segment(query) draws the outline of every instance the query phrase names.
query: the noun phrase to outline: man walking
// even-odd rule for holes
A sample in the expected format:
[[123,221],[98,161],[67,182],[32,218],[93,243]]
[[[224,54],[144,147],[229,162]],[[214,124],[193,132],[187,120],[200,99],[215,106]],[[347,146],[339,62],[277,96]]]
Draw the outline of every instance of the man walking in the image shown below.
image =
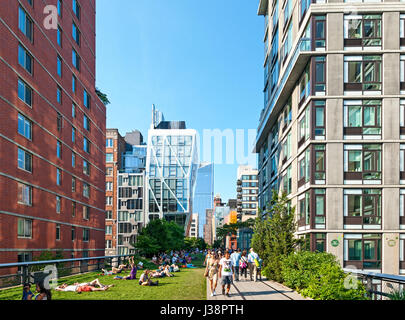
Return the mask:
[[222,294],[225,295],[225,286],[227,286],[226,296],[229,297],[230,288],[233,280],[232,275],[233,274],[232,269],[232,261],[230,258],[230,253],[226,250],[224,257],[220,260],[219,267],[219,276],[221,279],[222,290]]
[[234,281],[239,281],[239,264],[241,256],[241,251],[240,249],[236,249],[231,255],[232,265]]
[[256,283],[257,279],[257,270],[256,259],[257,261],[259,257],[257,253],[255,253],[253,248],[251,248],[248,257],[248,264],[250,276],[250,280],[253,281],[253,275],[255,278],[254,280]]

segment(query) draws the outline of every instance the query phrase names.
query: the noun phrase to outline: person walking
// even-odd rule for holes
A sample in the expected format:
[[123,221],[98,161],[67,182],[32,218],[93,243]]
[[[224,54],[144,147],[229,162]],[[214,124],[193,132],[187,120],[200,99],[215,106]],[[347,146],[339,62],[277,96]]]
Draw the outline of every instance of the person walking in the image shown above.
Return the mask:
[[218,279],[219,263],[220,261],[217,254],[215,253],[211,253],[209,260],[207,261],[206,272],[205,270],[205,275],[208,279],[210,283],[211,298],[212,297],[216,295],[215,289],[216,290]]
[[231,255],[232,264],[234,281],[239,281],[239,264],[241,256],[241,251],[240,249],[236,249]]
[[[229,251],[226,251],[223,258],[220,260],[219,267],[219,276],[221,279],[222,290],[222,294],[227,296],[227,297],[231,296],[229,294],[231,285],[233,282],[233,276],[232,278],[233,273],[232,269],[233,265],[232,260],[231,260]],[[226,290],[226,294],[225,291],[225,287],[227,287]]]
[[247,275],[248,261],[247,254],[246,250],[244,250],[241,255],[239,263],[240,274],[241,278],[244,273],[245,279],[245,280],[247,279]]
[[251,248],[248,257],[248,263],[250,278],[251,281],[253,281],[253,277],[254,275],[254,280],[256,283],[257,279],[257,266],[256,261],[258,261],[259,257],[257,253],[255,253],[253,248]]

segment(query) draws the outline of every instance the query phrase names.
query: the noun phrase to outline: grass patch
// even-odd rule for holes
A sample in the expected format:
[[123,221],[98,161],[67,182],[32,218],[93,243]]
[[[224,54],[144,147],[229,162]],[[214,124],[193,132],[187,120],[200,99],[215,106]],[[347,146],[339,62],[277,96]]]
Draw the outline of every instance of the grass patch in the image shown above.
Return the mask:
[[[198,255],[194,257],[193,263],[199,268],[193,269],[183,269],[182,267],[180,272],[174,273],[175,277],[154,279],[153,281],[159,280],[159,286],[155,287],[141,287],[138,282],[142,270],[138,270],[137,280],[114,280],[112,276],[102,276],[98,273],[91,273],[83,275],[78,275],[59,280],[59,284],[65,283],[72,284],[76,282],[82,283],[91,281],[98,278],[103,285],[115,284],[108,291],[100,292],[81,293],[52,291],[52,299],[55,300],[206,300],[206,278],[204,278],[204,268],[202,267],[203,255]],[[22,294],[22,287],[0,291],[0,300],[21,300]],[[129,272],[123,272],[120,276],[130,275]],[[35,290],[35,286],[31,289]]]

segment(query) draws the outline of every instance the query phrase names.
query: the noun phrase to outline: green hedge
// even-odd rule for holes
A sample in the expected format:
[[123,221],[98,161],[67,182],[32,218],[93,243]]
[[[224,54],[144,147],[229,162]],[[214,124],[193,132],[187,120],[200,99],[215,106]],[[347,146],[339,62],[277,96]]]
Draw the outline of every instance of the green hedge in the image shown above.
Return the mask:
[[[282,270],[281,272],[285,285],[296,290],[305,297],[308,297],[317,300],[362,300],[366,299],[366,291],[363,284],[359,281],[350,281],[338,262],[335,256],[329,253],[318,253],[302,251],[291,254],[283,259],[281,264]],[[350,285],[350,289],[346,289],[348,282]]]

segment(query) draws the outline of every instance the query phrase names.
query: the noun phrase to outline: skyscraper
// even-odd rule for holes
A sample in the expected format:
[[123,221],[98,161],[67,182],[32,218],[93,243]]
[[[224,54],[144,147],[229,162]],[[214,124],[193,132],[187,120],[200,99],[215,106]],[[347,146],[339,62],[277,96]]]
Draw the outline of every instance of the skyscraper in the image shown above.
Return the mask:
[[104,255],[105,156],[106,108],[96,94],[95,85],[95,1],[65,1],[57,9],[57,25],[45,27],[44,1],[14,1],[8,0],[0,4],[0,33],[1,37],[0,56],[1,83],[0,90],[0,263],[29,261],[44,251],[62,252],[65,258],[76,258]]
[[[193,197],[197,171],[198,167],[198,155],[196,139],[196,131],[193,129],[186,129],[185,121],[165,121],[155,122],[153,116],[151,129],[149,131],[148,135],[146,171],[146,223],[154,219],[165,219],[169,221],[174,221],[185,228],[185,234],[188,234],[193,210]],[[153,110],[154,116],[157,112]]]
[[197,177],[195,190],[194,197],[194,212],[199,214],[199,224],[198,237],[203,238],[204,236],[203,228],[206,223],[206,209],[213,209],[214,183],[214,165],[211,163],[201,163],[198,169],[197,173]]
[[265,105],[261,114],[255,151],[259,154],[259,206],[264,210],[271,197],[272,190],[285,191],[296,210],[298,229],[297,236],[307,239],[308,249],[330,252],[337,256],[344,267],[353,267],[393,274],[405,273],[405,215],[404,211],[405,143],[405,101],[403,97],[405,85],[405,56],[403,52],[405,44],[405,3],[396,1],[334,1],[260,0],[259,15],[265,16]]

